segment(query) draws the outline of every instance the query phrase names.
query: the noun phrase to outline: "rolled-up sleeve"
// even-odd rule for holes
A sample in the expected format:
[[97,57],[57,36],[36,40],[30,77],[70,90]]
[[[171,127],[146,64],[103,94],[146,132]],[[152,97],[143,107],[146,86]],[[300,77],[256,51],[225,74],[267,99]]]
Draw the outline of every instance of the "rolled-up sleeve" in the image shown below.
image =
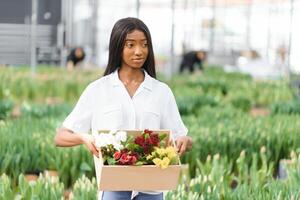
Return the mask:
[[185,126],[181,118],[176,102],[175,98],[170,88],[168,88],[166,94],[165,92],[166,98],[166,100],[163,108],[162,123],[162,129],[169,129],[171,130],[173,134],[173,138],[175,139],[180,136],[184,136],[187,135],[188,131],[188,130]]
[[92,97],[92,87],[90,84],[84,91],[81,95],[76,105],[72,111],[63,122],[63,127],[64,127],[71,130],[76,133],[89,133],[89,132],[91,128],[92,112],[93,95]]

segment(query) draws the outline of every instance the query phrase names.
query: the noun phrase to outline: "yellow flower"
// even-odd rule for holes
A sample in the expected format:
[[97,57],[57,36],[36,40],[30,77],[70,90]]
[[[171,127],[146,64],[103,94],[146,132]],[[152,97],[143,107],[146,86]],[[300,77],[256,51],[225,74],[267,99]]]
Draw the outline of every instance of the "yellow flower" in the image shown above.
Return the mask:
[[162,160],[158,158],[153,159],[153,162],[154,164],[162,169],[166,169],[169,165],[170,161],[170,159],[166,157],[164,157],[163,160]]
[[178,157],[177,153],[175,148],[171,146],[168,147],[164,148],[155,148],[155,153],[153,154],[152,152],[152,156],[147,156],[147,160],[152,160],[152,161],[154,164],[162,169],[168,168],[167,167],[171,164],[176,164],[178,163],[178,159],[174,159]]
[[175,148],[170,146],[171,147],[167,147],[166,150],[168,158],[171,159],[177,156],[177,154]]
[[158,158],[154,158],[156,159],[153,159],[153,163],[158,166],[160,166],[162,161],[162,160]]
[[156,153],[160,156],[163,156],[165,153],[166,152],[164,148],[157,148],[155,149]]
[[150,160],[152,157],[152,155],[149,155],[145,158],[148,160]]
[[165,157],[164,157],[161,163],[161,169],[165,169],[169,166],[170,160],[169,158]]

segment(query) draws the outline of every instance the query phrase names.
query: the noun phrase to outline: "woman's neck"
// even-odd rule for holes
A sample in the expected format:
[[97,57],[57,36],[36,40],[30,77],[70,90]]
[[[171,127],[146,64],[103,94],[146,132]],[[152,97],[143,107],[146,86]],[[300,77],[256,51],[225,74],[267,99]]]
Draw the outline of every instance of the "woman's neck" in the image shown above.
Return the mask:
[[144,74],[142,70],[143,69],[131,69],[123,68],[121,67],[118,72],[119,78],[122,82],[128,82],[126,83],[135,82],[139,82],[139,83],[143,82],[144,78]]

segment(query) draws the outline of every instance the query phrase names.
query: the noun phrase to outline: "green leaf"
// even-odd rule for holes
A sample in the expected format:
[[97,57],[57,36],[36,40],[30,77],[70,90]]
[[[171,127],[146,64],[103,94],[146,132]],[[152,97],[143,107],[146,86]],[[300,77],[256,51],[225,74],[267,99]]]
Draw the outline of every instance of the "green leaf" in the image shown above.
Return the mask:
[[135,163],[136,166],[140,166],[145,164],[145,162],[141,161],[139,161]]
[[116,163],[115,159],[110,157],[107,158],[108,165],[115,165]]
[[167,134],[159,134],[159,140],[162,141],[167,137]]
[[147,139],[151,138],[150,137],[150,135],[148,134],[144,134],[144,138]]
[[92,169],[86,162],[82,162],[84,163],[81,163],[80,168],[81,171],[92,171]]

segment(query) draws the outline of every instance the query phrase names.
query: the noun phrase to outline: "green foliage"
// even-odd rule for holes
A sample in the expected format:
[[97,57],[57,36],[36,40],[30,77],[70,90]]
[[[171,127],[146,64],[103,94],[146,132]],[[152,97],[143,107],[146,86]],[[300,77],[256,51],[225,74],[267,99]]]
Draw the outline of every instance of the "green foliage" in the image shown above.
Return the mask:
[[97,187],[96,182],[94,177],[92,180],[91,180],[86,177],[87,176],[83,176],[75,182],[73,191],[74,199],[75,200],[79,200],[86,199],[90,200],[97,199]]
[[12,184],[10,179],[7,175],[3,174],[2,174],[0,178],[0,200],[2,200],[13,199],[14,195],[14,192],[12,188]]
[[251,108],[252,104],[251,106],[251,101],[248,99],[244,97],[238,97],[234,99],[231,102],[231,103],[234,107],[242,110],[246,112],[248,112]]
[[0,174],[5,173],[13,179],[13,183],[15,184],[20,173],[24,173],[30,171],[43,171],[48,169],[57,170],[63,183],[68,186],[75,182],[83,173],[90,177],[94,174],[94,166],[92,157],[88,151],[83,146],[72,148],[59,148],[54,145],[54,135],[57,127],[58,127],[65,116],[54,116],[59,118],[57,119],[45,117],[41,118],[24,117],[11,121],[7,121],[0,125],[0,152],[2,159],[0,159]]
[[41,103],[45,103],[46,98],[52,98],[54,97],[59,99],[62,101],[67,101],[70,103],[74,103],[78,98],[87,84],[96,79],[102,76],[102,72],[98,70],[82,71],[78,71],[70,72],[63,69],[58,68],[54,68],[38,67],[37,71],[35,76],[32,75],[29,68],[0,68],[0,99],[5,98],[9,98],[18,103],[22,103],[23,101]]
[[[288,156],[290,151],[299,147],[300,141],[298,134],[300,127],[300,116],[284,116],[280,115],[274,116],[253,118],[247,113],[228,107],[227,108],[219,107],[214,108],[208,107],[204,107],[199,112],[197,116],[189,116],[184,118],[185,123],[189,129],[190,135],[193,137],[194,143],[193,149],[184,156],[183,161],[189,163],[191,167],[191,173],[194,174],[196,166],[195,160],[198,159],[205,160],[207,155],[219,153],[236,160],[240,152],[244,150],[250,154],[259,152],[262,145],[265,146],[271,151],[268,155],[268,160],[278,164],[279,160]],[[248,164],[252,158],[248,156],[247,160]]]
[[[298,100],[293,98],[293,92],[285,80],[254,81],[250,76],[236,73],[225,73],[219,68],[207,68],[202,75],[191,75],[175,76],[169,83],[175,95],[180,112],[194,142],[192,150],[182,158],[183,163],[188,163],[191,180],[183,178],[186,182],[181,184],[176,191],[167,193],[166,199],[275,199],[299,199],[300,169],[299,159],[294,158],[294,164],[288,167],[288,179],[283,181],[274,179],[280,159],[287,158],[292,150],[297,150],[300,145],[299,131],[300,127],[300,105]],[[0,174],[8,174],[0,177],[0,199],[14,199],[18,194],[27,199],[61,199],[63,184],[68,188],[73,186],[74,199],[96,199],[96,191],[94,167],[92,156],[83,146],[71,148],[59,148],[55,146],[53,141],[56,130],[70,111],[72,107],[87,84],[101,75],[99,71],[89,71],[67,72],[61,69],[42,68],[38,70],[37,76],[32,78],[29,69],[0,68],[0,118],[5,120],[0,120]],[[21,174],[30,171],[43,171],[47,169],[58,170],[60,182],[53,183],[44,177],[40,177],[38,183],[34,184],[26,182]],[[252,106],[267,107],[271,108],[271,115],[256,117],[251,116],[249,111]],[[8,117],[14,105],[21,105],[21,117],[14,119]],[[47,188],[47,192],[42,193],[40,188]]]
[[[267,154],[268,150],[262,148],[260,153],[255,153],[251,155],[243,151],[241,152],[239,157],[233,163],[231,159],[226,156],[225,157],[221,157],[217,154],[212,157],[208,156],[205,162],[197,161],[197,175],[188,182],[185,178],[175,191],[169,191],[166,195],[166,200],[180,199],[181,200],[216,199],[234,200],[245,199],[257,199],[261,200],[270,199],[299,199],[300,191],[298,184],[300,180],[299,177],[300,161],[299,163],[300,154],[297,159],[293,159],[293,163],[285,168],[290,177],[286,180],[278,180],[273,176],[274,166],[274,162],[267,162]],[[253,157],[252,161],[250,164],[245,161],[247,156]],[[237,171],[232,174],[232,167],[234,163],[237,167]]]
[[1,100],[0,98],[0,120],[2,120],[8,117],[10,114],[13,108],[13,104],[14,105],[12,101],[8,100]]
[[178,106],[180,114],[182,115],[186,115],[197,114],[198,110],[202,107],[205,106],[209,106],[213,107],[217,105],[218,104],[217,100],[210,96],[200,96],[196,97],[179,97],[176,99],[177,101]]
[[72,107],[71,106],[67,104],[53,105],[32,104],[29,104],[25,102],[22,105],[21,112],[24,117],[32,117],[36,118],[47,117],[55,117],[63,115],[65,115],[71,111],[72,109]]
[[289,114],[287,115],[296,114],[300,114],[300,100],[298,99],[295,100],[286,102],[279,102],[275,103],[271,106],[271,110],[272,114]]

